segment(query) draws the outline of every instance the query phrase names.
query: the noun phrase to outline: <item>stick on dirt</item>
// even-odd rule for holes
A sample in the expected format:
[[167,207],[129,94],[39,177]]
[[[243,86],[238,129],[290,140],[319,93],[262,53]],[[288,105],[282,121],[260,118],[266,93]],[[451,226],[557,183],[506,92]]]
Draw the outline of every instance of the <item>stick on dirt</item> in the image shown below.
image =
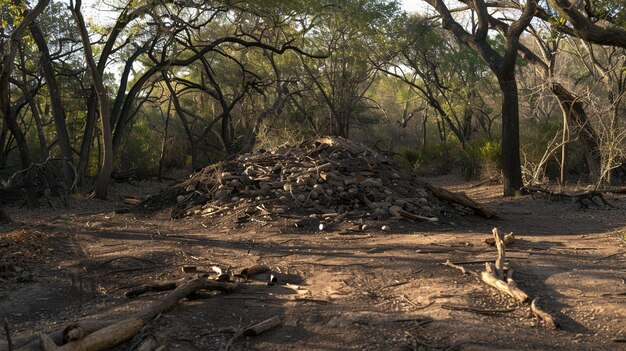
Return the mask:
[[547,312],[540,308],[538,305],[540,298],[536,298],[532,301],[531,306],[531,310],[539,319],[543,321],[545,325],[554,329],[558,329],[561,327],[560,326],[556,319],[551,315]]
[[493,236],[497,249],[498,254],[497,258],[495,262],[495,274],[498,279],[502,279],[504,276],[503,272],[504,268],[504,262],[506,259],[506,254],[504,240],[502,235],[497,228],[493,228],[492,232]]
[[461,306],[445,304],[441,304],[441,308],[451,310],[464,311],[476,313],[481,314],[490,315],[497,314],[514,312],[517,308],[494,309],[487,309],[479,308],[468,306]]
[[456,265],[448,260],[442,265],[447,266],[456,269],[460,270],[464,275],[467,274],[471,274],[477,276],[478,276],[478,273],[474,271],[470,270],[467,270],[466,268],[459,265]]

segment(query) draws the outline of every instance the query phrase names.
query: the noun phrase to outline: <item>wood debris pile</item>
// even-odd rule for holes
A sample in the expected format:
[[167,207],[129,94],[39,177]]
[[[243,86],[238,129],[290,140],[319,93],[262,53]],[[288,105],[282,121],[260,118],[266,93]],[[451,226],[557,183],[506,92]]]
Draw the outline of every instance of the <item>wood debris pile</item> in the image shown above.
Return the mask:
[[[301,210],[323,214],[356,212],[373,219],[381,219],[400,213],[407,213],[431,219],[453,209],[447,202],[441,201],[415,177],[406,173],[391,160],[361,144],[339,137],[324,137],[314,138],[292,147],[282,147],[271,150],[260,150],[209,166],[191,175],[189,179],[145,200],[141,206],[150,210],[172,208],[172,218],[195,216],[209,217],[239,208],[244,208],[246,214],[261,212],[267,215],[297,212]],[[457,210],[473,212],[471,208],[455,205]]]

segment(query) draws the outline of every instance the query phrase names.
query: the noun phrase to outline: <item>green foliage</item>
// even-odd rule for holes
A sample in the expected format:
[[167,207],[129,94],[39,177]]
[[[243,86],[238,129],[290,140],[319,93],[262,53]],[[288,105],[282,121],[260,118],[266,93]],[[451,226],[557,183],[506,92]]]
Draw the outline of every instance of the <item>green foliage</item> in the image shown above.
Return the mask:
[[453,171],[455,167],[459,165],[459,161],[463,158],[463,151],[459,143],[448,139],[447,141],[429,144],[419,149],[418,157],[412,168],[417,172],[421,174],[437,175],[440,174],[448,174]]
[[393,158],[396,163],[405,168],[412,170],[416,163],[418,162],[420,155],[419,151],[417,149],[407,146],[400,146]]
[[493,172],[498,172],[501,168],[501,144],[500,140],[490,140],[486,138],[473,138],[466,146],[460,162],[462,175],[467,180],[483,176],[491,176]]

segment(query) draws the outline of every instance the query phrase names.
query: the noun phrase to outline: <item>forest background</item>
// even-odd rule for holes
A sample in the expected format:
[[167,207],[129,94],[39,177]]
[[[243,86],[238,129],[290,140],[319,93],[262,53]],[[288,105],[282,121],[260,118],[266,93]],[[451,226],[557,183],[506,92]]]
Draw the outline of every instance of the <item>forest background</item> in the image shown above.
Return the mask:
[[624,0],[570,2],[566,0],[488,1],[480,0],[452,2],[430,0],[401,3],[380,0],[278,1],[111,0],[97,3],[1,0],[0,33],[0,176],[3,189],[23,189],[28,206],[37,206],[42,197],[95,188],[95,197],[105,198],[112,178],[178,177],[234,154],[298,142],[317,134],[331,134],[358,140],[394,158],[401,165],[419,174],[459,173],[467,179],[500,176],[504,195],[517,195],[522,186],[550,181],[621,184],[626,176],[622,164],[625,157],[626,12]]

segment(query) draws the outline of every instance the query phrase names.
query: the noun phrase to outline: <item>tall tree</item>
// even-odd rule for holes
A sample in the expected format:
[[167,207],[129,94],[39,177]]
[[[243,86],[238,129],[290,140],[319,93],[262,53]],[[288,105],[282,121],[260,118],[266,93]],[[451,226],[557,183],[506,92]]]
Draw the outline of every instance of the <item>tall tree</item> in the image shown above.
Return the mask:
[[113,168],[113,152],[111,126],[109,98],[108,94],[103,82],[102,76],[95,62],[88,31],[81,11],[81,0],[77,0],[75,6],[72,0],[70,0],[70,7],[78,28],[83,44],[84,55],[97,97],[98,103],[98,111],[100,119],[103,145],[103,154],[101,167],[95,187],[94,196],[99,199],[106,199],[110,180]]
[[[4,27],[3,30],[11,31],[0,39],[0,117],[5,120],[9,129],[15,138],[18,148],[21,166],[25,170],[30,167],[31,160],[26,139],[17,121],[17,115],[11,104],[11,98],[10,81],[14,66],[14,61],[24,32],[31,22],[35,20],[48,4],[50,0],[40,0],[32,10],[25,10],[24,18],[11,18],[13,29],[9,26]],[[38,201],[30,173],[25,171],[23,174],[23,180],[27,195],[27,199],[30,206],[37,206]],[[10,6],[18,6],[18,10],[13,12],[19,14],[21,11],[20,4],[16,5],[12,3],[5,3],[2,7],[5,14],[10,15]]]
[[528,0],[517,20],[513,21],[503,35],[504,43],[504,54],[499,53],[492,45],[489,40],[488,33],[490,26],[489,19],[490,15],[486,3],[482,0],[466,1],[466,5],[476,14],[477,22],[471,33],[452,17],[452,13],[443,0],[424,0],[434,7],[441,17],[443,28],[449,30],[462,43],[477,52],[486,63],[497,78],[502,96],[502,165],[504,181],[504,196],[514,196],[522,187],[519,135],[519,107],[518,92],[515,69],[518,53],[520,36],[530,23],[535,13],[537,6],[536,0]]

